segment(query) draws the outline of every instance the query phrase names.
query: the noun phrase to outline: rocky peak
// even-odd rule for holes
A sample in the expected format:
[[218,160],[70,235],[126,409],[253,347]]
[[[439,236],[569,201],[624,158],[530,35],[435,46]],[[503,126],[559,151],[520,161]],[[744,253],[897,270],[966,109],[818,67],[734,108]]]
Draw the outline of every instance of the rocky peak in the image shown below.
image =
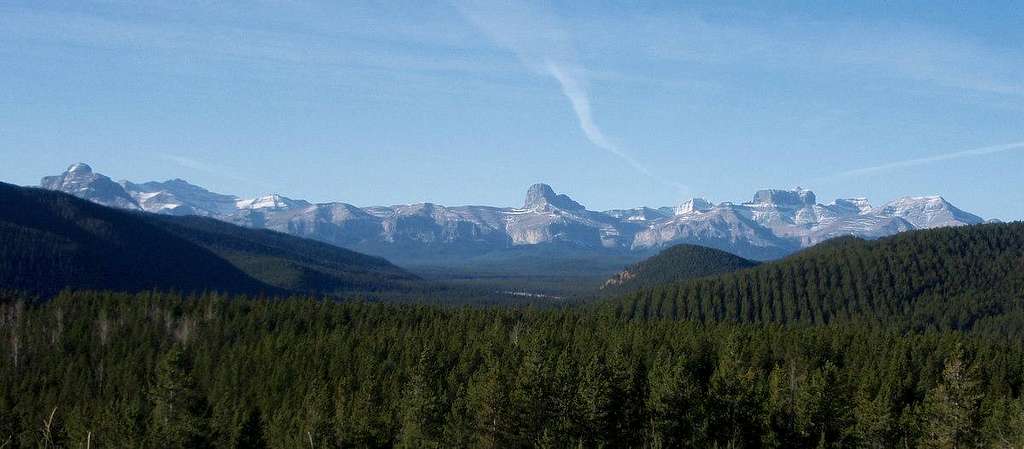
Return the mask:
[[528,190],[523,208],[526,209],[540,209],[549,205],[559,209],[570,210],[583,210],[584,206],[576,202],[566,195],[562,194],[556,194],[550,186],[542,183],[532,185]]
[[692,198],[680,204],[675,210],[675,214],[678,215],[695,212],[704,212],[709,210],[715,205],[703,198]]
[[887,203],[878,209],[879,214],[886,216],[904,218],[918,229],[981,223],[985,221],[977,216],[961,210],[949,203],[942,196],[920,196],[916,197],[904,197]]
[[92,174],[92,168],[88,165],[84,163],[76,163],[68,167],[69,168],[64,172],[67,174],[73,173],[79,175],[87,175]]
[[842,198],[834,200],[832,206],[836,207],[845,211],[849,211],[853,213],[864,214],[871,212],[873,208],[868,199],[861,197],[855,198]]
[[616,209],[604,211],[602,213],[611,217],[630,222],[646,222],[665,218],[671,216],[675,210],[669,207],[667,211],[662,208],[655,209],[647,207],[640,207],[631,209]]
[[816,202],[816,195],[811,191],[798,187],[794,190],[788,190],[766,189],[758,190],[753,197],[752,203],[768,205],[798,207],[814,205]]
[[[753,201],[712,203],[702,198],[693,198],[676,207],[619,209],[595,213],[545,184],[534,184],[527,192],[523,209],[485,206],[461,206],[449,208],[431,203],[362,208],[342,203],[315,204],[274,194],[248,199],[215,193],[180,179],[137,184],[126,181],[117,183],[83,163],[70,165],[64,173],[43,178],[41,185],[108,206],[174,215],[203,215],[258,228],[266,228],[345,246],[358,245],[382,255],[399,256],[409,261],[456,253],[438,243],[458,244],[450,249],[476,255],[520,245],[550,243],[571,244],[587,248],[646,251],[683,242],[719,248],[750,258],[776,258],[829,238],[848,235],[872,239],[911,229],[979,223],[985,220],[954,207],[941,197],[905,197],[875,208],[864,198],[838,199],[826,205],[816,204],[815,194],[808,190],[765,189],[754,194]],[[426,244],[433,253],[405,250]]]
[[549,185],[541,183],[537,183],[529,187],[526,194],[526,199],[524,204],[524,208],[529,208],[534,205],[546,203],[557,196]]
[[248,209],[252,210],[259,209],[287,209],[299,207],[306,207],[311,205],[307,201],[301,200],[296,200],[277,194],[271,194],[251,199],[237,200],[236,207],[240,209]]
[[[165,191],[173,194],[192,193],[197,193],[214,194],[204,188],[190,183],[180,178],[173,179],[161,182],[156,181],[152,181],[141,183],[134,183],[130,181],[122,181],[121,185],[130,192],[158,192]],[[227,195],[220,195],[229,198],[233,198]]]
[[139,207],[122,186],[113,181],[109,177],[93,172],[90,166],[84,163],[77,163],[68,167],[66,171],[60,175],[43,177],[40,186],[46,189],[65,192],[100,204],[129,209],[138,209]]
[[[162,184],[166,186],[170,186],[187,189],[196,189],[204,191],[209,191],[204,188],[190,183],[183,179],[179,178],[175,178],[163,182]],[[153,184],[159,184],[158,182]]]
[[149,212],[176,214],[184,214],[210,216],[217,216],[230,214],[236,211],[236,204],[239,199],[232,195],[224,195],[208,191],[204,188],[178,178],[160,182],[152,181],[139,184],[128,181],[121,181],[121,185],[136,201],[145,210]]
[[45,188],[56,190],[63,190],[64,187],[72,186],[81,187],[98,179],[109,179],[102,175],[94,173],[89,165],[82,163],[77,163],[68,167],[62,174],[54,176],[47,176],[42,179],[41,185]]

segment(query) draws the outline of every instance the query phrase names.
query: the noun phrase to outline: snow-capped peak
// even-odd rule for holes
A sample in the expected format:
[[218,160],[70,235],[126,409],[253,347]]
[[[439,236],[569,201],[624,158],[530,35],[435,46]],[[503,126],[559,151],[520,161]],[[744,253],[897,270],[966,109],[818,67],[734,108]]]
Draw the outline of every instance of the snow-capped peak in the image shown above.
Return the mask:
[[250,199],[237,200],[236,205],[237,209],[286,209],[296,207],[304,207],[311,204],[303,200],[294,200],[278,194],[272,194]]
[[65,172],[59,175],[43,177],[40,185],[44,188],[69,193],[100,204],[127,209],[136,209],[140,208],[125,190],[121,186],[102,174],[94,173],[89,165],[82,162],[70,165]]
[[74,173],[80,175],[87,175],[92,173],[92,169],[89,165],[79,162],[81,163],[76,163],[68,167],[65,173]]
[[675,210],[675,214],[679,215],[696,212],[705,212],[714,207],[714,204],[703,198],[692,198],[680,204]]
[[909,196],[900,198],[885,204],[876,211],[880,214],[886,216],[903,218],[919,229],[982,223],[984,220],[979,217],[956,208],[942,197],[937,195],[930,196]]
[[874,209],[866,197],[856,197],[854,198],[843,198],[834,200],[829,206],[833,208],[839,208],[837,209],[848,210],[860,214],[865,214],[870,212]]
[[447,207],[430,203],[360,208],[342,203],[313,204],[275,194],[246,199],[212,192],[179,179],[137,184],[126,181],[116,183],[83,163],[70,165],[62,175],[44,177],[40,185],[110,206],[173,215],[203,215],[251,227],[272,229],[341,245],[356,245],[386,254],[405,255],[400,248],[419,248],[446,252],[458,247],[474,254],[515,246],[551,242],[578,244],[586,247],[644,251],[683,242],[711,246],[753,258],[775,258],[830,238],[847,235],[865,238],[877,238],[913,229],[981,223],[983,219],[958,209],[939,196],[913,196],[901,198],[874,209],[865,198],[840,198],[828,204],[818,204],[813,192],[799,187],[792,190],[764,189],[757,192],[751,201],[742,203],[722,202],[716,204],[701,198],[692,198],[676,207],[619,209],[602,212],[590,211],[564,194],[558,194],[547,184],[535,184],[528,189],[523,208],[480,206]]
[[798,207],[814,205],[816,202],[816,195],[811,191],[798,187],[793,190],[766,189],[758,190],[753,197],[752,203],[759,204],[781,206],[791,206]]

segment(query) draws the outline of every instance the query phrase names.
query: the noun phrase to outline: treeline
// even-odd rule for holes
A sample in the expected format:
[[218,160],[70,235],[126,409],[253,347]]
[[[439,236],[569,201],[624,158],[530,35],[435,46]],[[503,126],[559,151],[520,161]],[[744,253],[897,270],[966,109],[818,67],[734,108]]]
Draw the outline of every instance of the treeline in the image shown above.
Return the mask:
[[823,244],[781,261],[723,275],[658,286],[625,296],[606,305],[613,313],[630,318],[667,318],[707,322],[780,323],[874,323],[910,331],[943,330],[970,330],[993,334],[1024,336],[1024,222],[939,229],[906,233],[876,241],[845,238]]
[[602,308],[555,309],[464,308],[323,302],[309,299],[247,300],[210,295],[185,298],[162,294],[64,293],[48,303],[30,303],[8,294],[0,305],[0,447],[133,448],[552,447],[664,448],[977,447],[1021,448],[1024,443],[1024,343],[1019,339],[951,332],[902,333],[857,324],[812,327],[624,319]]

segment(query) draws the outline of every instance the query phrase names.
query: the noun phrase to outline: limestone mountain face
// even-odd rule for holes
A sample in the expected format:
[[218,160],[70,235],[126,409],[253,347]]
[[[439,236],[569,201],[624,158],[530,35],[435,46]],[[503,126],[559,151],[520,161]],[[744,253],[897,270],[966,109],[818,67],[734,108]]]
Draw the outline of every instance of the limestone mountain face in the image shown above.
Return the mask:
[[141,208],[137,202],[124,190],[122,186],[103,175],[93,172],[89,165],[82,163],[72,164],[62,175],[44,177],[41,181],[41,188],[60,191],[100,204],[117,208],[137,210]]
[[726,202],[716,204],[700,197],[688,200],[675,207],[621,209],[596,212],[545,184],[535,184],[527,189],[522,207],[470,206],[449,207],[430,203],[387,206],[358,207],[344,202],[313,203],[276,194],[248,199],[212,192],[179,179],[160,182],[116,182],[81,163],[73,165],[60,175],[42,178],[41,187],[61,191],[108,206],[171,215],[201,215],[249,227],[275,230],[373,254],[414,262],[436,256],[467,257],[529,245],[558,244],[562,248],[645,254],[680,243],[702,245],[757,260],[778,258],[829,239],[848,235],[872,239],[914,229],[982,223],[981,218],[957,208],[939,196],[905,197],[874,208],[865,198],[838,199],[828,204],[819,204],[813,192],[799,188],[792,190],[765,189],[756,192],[750,201],[738,204]]

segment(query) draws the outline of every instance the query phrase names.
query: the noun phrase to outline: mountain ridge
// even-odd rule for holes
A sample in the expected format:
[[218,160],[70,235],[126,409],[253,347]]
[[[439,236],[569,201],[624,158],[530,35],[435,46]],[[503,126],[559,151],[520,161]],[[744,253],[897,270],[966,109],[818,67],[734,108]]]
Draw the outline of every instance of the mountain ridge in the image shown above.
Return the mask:
[[340,247],[269,230],[249,229],[207,217],[164,215],[108,207],[61,192],[0,183],[0,286],[47,296],[64,288],[139,291],[152,289],[187,292],[219,291],[236,293],[284,295],[295,292],[325,294],[378,291],[383,289],[404,287],[405,281],[419,281],[417,277],[380,258],[357,253]]
[[984,219],[959,209],[938,196],[904,197],[875,208],[865,198],[842,198],[821,205],[812,191],[800,188],[792,190],[763,189],[756,192],[750,201],[713,203],[699,197],[685,201],[680,206],[593,211],[544,183],[533,184],[526,192],[523,207],[471,206],[447,206],[431,203],[361,207],[341,202],[313,203],[276,194],[247,199],[212,192],[179,179],[160,182],[135,183],[128,181],[114,182],[82,163],[72,165],[61,175],[44,177],[41,184],[44,188],[66,192],[107,206],[172,215],[201,215],[252,228],[270,229],[412,264],[430,259],[463,260],[514,247],[554,243],[569,243],[580,248],[634,253],[639,258],[680,243],[703,245],[755,260],[777,259],[828,239],[850,235],[871,240],[909,230],[982,223]]

